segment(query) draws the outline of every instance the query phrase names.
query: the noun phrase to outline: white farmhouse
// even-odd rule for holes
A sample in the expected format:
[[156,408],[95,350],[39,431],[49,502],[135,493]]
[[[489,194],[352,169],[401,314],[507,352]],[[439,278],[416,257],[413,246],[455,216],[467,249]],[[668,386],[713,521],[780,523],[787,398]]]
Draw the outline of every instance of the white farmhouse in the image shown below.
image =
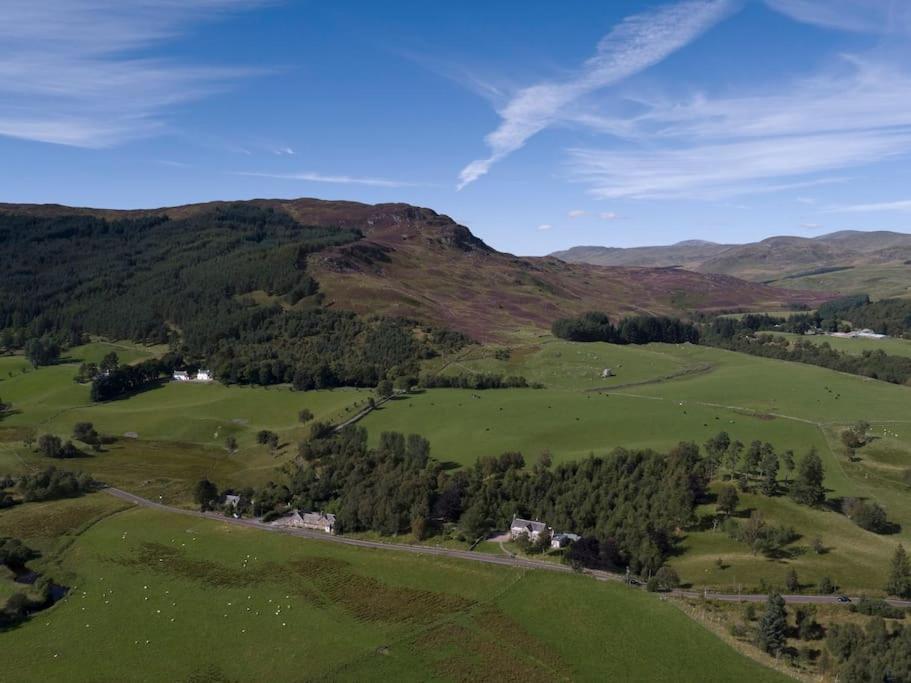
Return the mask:
[[312,512],[310,513],[304,513],[302,517],[303,521],[303,527],[320,531],[330,534],[334,534],[336,526],[336,518],[334,514],[325,514],[321,512]]
[[531,542],[537,542],[540,535],[549,529],[546,523],[537,521],[523,519],[514,516],[510,528],[510,535],[513,540],[522,535],[526,535]]
[[306,512],[302,513],[296,510],[289,515],[281,518],[272,523],[274,526],[278,526],[310,529],[320,531],[329,534],[335,534],[336,530],[336,518],[334,514],[325,514],[321,512]]
[[199,369],[193,377],[186,371],[175,371],[172,376],[174,381],[185,382],[206,382],[213,381],[214,377],[210,371],[206,369]]

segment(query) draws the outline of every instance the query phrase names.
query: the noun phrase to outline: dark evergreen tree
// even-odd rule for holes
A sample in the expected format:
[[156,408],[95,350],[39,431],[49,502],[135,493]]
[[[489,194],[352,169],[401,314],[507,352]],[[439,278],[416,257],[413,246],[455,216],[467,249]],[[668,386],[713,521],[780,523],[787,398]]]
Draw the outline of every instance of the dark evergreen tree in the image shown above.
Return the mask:
[[823,485],[824,473],[822,461],[814,448],[800,460],[795,478],[791,485],[790,494],[795,501],[803,505],[818,506],[825,500],[825,490]]
[[911,600],[911,562],[902,544],[899,544],[895,551],[891,562],[888,581],[885,588],[888,594]]
[[760,619],[757,634],[757,645],[764,651],[776,657],[780,655],[786,645],[787,621],[787,614],[783,598],[778,593],[772,593],[768,598],[765,611]]

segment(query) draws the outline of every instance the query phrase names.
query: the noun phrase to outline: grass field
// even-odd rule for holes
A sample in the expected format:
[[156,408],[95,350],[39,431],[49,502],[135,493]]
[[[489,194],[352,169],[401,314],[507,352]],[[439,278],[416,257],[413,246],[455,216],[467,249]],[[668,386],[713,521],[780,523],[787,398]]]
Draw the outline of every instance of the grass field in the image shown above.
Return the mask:
[[826,292],[837,292],[843,295],[865,293],[874,299],[905,297],[911,296],[911,266],[898,264],[900,265],[881,265],[859,266],[853,268],[827,273],[782,279],[770,284],[790,289],[801,289]]
[[[52,566],[72,582],[73,591],[63,602],[2,636],[5,670],[17,681],[121,681],[126,680],[217,681],[254,680],[481,680],[526,681],[623,679],[628,680],[772,681],[785,679],[738,654],[672,606],[646,593],[573,575],[556,575],[392,552],[346,548],[148,510],[131,510],[103,517],[64,549]],[[16,509],[19,515],[27,514],[30,504]]]
[[[366,393],[351,388],[331,391],[294,392],[287,387],[228,387],[218,383],[198,384],[167,383],[128,398],[99,404],[90,402],[89,387],[72,381],[80,361],[98,360],[113,349],[125,363],[153,356],[157,349],[99,342],[73,349],[60,365],[33,369],[19,356],[0,357],[0,398],[13,404],[14,412],[0,421],[0,472],[19,471],[26,467],[46,464],[46,460],[25,448],[22,442],[27,433],[54,433],[68,439],[76,422],[91,421],[99,432],[118,439],[100,453],[76,460],[57,462],[58,466],[89,471],[100,480],[172,502],[188,502],[190,486],[206,475],[226,485],[259,485],[274,477],[275,467],[296,452],[296,442],[308,434],[309,425],[298,423],[299,410],[309,408],[317,419],[342,420],[366,400]],[[276,453],[256,444],[256,432],[264,428],[278,433],[282,444]],[[223,446],[228,436],[235,436],[239,450],[231,455]]]
[[[774,499],[745,496],[744,506],[761,509],[770,522],[794,525],[802,536],[789,550],[795,556],[786,562],[755,556],[721,532],[699,531],[687,534],[683,555],[671,561],[691,583],[729,588],[736,583],[754,587],[762,580],[781,584],[787,568],[794,566],[809,585],[825,574],[852,589],[879,589],[896,543],[911,545],[911,491],[902,477],[911,466],[911,389],[810,366],[748,356],[706,347],[662,345],[635,347],[547,342],[514,351],[508,362],[489,357],[459,360],[460,370],[525,374],[549,385],[545,390],[432,390],[389,403],[363,420],[374,441],[382,430],[418,431],[430,440],[436,458],[464,465],[479,457],[519,449],[531,463],[544,448],[551,451],[556,462],[607,453],[614,447],[667,449],[683,440],[701,443],[722,429],[746,444],[755,439],[772,442],[778,450],[793,449],[799,456],[815,446],[823,458],[830,498],[857,496],[879,501],[902,530],[896,535],[880,536],[861,530],[837,512],[804,509],[781,497]],[[874,440],[848,460],[840,443],[840,429],[861,418],[871,422]],[[806,551],[817,534],[831,550],[822,556]],[[604,380],[599,377],[602,367],[617,367],[617,376]],[[720,556],[732,569],[718,570],[715,562]],[[452,363],[442,371],[454,371]]]
[[799,335],[791,333],[775,333],[776,335],[795,340],[799,339],[817,344],[828,343],[833,349],[855,355],[859,355],[865,351],[874,351],[881,350],[890,355],[905,356],[911,356],[911,341],[897,338],[874,339],[864,338],[847,338],[817,335]]
[[[858,496],[878,501],[902,531],[883,537],[861,530],[835,511],[809,511],[785,500],[744,496],[743,507],[761,509],[770,522],[794,525],[802,536],[788,550],[792,557],[784,561],[754,556],[720,531],[691,531],[682,543],[684,553],[672,559],[686,582],[728,588],[735,584],[755,587],[761,579],[778,583],[792,565],[809,585],[825,574],[850,589],[880,589],[891,552],[900,540],[911,547],[911,506],[905,472],[911,467],[911,389],[810,366],[748,356],[706,347],[656,344],[643,347],[567,343],[546,337],[528,337],[525,345],[511,349],[508,360],[496,360],[494,349],[482,348],[431,362],[428,370],[446,373],[487,372],[521,375],[547,388],[483,391],[440,389],[415,393],[393,400],[361,421],[375,444],[382,431],[420,432],[430,440],[434,457],[457,466],[472,464],[477,457],[519,450],[530,464],[546,449],[557,462],[608,454],[614,447],[668,449],[680,441],[702,442],[722,429],[745,443],[758,439],[801,455],[814,446],[823,458],[830,498]],[[189,504],[192,485],[205,476],[224,486],[260,485],[277,476],[276,467],[291,457],[308,427],[297,423],[298,410],[308,406],[318,418],[341,420],[367,399],[364,391],[293,392],[285,388],[248,388],[170,383],[121,401],[91,405],[86,387],[73,384],[74,363],[23,371],[21,358],[2,358],[8,373],[0,372],[0,394],[19,411],[0,422],[0,473],[45,465],[49,462],[22,446],[25,431],[54,431],[66,437],[76,421],[91,420],[100,431],[118,436],[117,442],[91,457],[53,464],[88,471],[99,479],[166,503]],[[871,422],[874,441],[847,458],[840,443],[840,429],[860,419]],[[276,430],[283,444],[276,454],[254,443],[256,430]],[[817,534],[831,550],[822,556],[807,551],[811,541]],[[70,355],[101,356],[109,347],[95,343]],[[240,451],[229,454],[222,445],[229,434],[239,439]],[[605,367],[611,367],[617,376],[601,378]],[[718,557],[731,569],[717,569]]]

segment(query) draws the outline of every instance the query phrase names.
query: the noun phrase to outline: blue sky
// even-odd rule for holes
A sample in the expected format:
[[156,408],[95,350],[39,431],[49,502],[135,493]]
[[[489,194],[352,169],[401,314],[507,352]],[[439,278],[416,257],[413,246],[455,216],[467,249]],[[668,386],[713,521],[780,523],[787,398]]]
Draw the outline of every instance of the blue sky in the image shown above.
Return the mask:
[[447,213],[497,248],[523,254],[541,254],[578,244],[630,246],[694,238],[740,243],[776,234],[816,235],[840,229],[908,229],[911,209],[911,4],[906,0],[748,0],[475,2],[234,0],[5,0],[0,44],[0,201],[136,208],[218,199],[307,196],[376,202],[405,201]]

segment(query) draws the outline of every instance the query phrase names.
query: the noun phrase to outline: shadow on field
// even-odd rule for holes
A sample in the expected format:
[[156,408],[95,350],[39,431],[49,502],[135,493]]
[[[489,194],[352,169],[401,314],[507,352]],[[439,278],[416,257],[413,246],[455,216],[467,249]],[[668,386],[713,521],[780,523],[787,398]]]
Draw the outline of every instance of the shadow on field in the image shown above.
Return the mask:
[[137,395],[144,393],[161,389],[172,380],[162,378],[136,388],[132,390],[100,402],[101,403],[110,403],[127,400]]

